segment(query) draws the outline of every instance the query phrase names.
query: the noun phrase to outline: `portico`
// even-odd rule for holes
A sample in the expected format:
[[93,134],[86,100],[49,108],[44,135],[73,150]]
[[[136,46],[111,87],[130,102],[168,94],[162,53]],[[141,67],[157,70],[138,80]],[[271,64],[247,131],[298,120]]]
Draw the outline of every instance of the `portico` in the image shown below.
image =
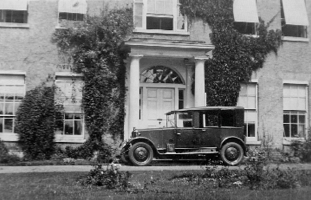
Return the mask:
[[[124,44],[130,48],[131,53],[128,61],[127,76],[127,83],[128,90],[126,104],[126,112],[124,132],[124,139],[130,138],[130,133],[134,128],[149,128],[164,127],[165,112],[175,109],[197,106],[205,106],[205,76],[204,63],[210,57],[206,54],[215,48],[211,45],[199,42],[156,40],[132,39]],[[194,95],[191,89],[193,82],[195,88]],[[195,81],[192,79],[195,74]]]

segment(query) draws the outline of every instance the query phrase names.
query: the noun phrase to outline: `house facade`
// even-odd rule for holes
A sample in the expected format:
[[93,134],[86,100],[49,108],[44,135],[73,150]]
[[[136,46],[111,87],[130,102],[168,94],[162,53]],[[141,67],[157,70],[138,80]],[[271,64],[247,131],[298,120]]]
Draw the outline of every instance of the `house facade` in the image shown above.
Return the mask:
[[[40,84],[49,76],[53,76],[57,85],[61,88],[63,101],[65,107],[64,126],[55,132],[55,142],[66,145],[71,144],[79,145],[87,139],[88,135],[85,129],[83,112],[80,107],[82,95],[81,90],[81,76],[70,72],[68,66],[58,53],[56,45],[51,42],[52,35],[56,30],[65,28],[62,21],[81,21],[88,15],[98,15],[103,10],[116,7],[133,7],[134,26],[133,35],[125,44],[130,50],[130,54],[127,60],[127,77],[126,82],[127,90],[125,106],[126,113],[124,128],[124,139],[129,138],[133,128],[144,128],[161,127],[165,125],[165,113],[170,110],[205,105],[206,99],[204,84],[206,75],[204,68],[204,62],[212,57],[214,47],[209,37],[211,30],[209,26],[200,19],[189,22],[186,16],[182,16],[179,11],[180,4],[178,0],[18,0],[2,0],[0,4],[0,93],[1,97],[0,116],[0,139],[8,144],[15,144],[18,138],[14,130],[15,117],[16,111],[26,92]],[[269,54],[263,67],[253,73],[251,81],[247,83],[241,83],[241,88],[238,105],[245,107],[245,128],[248,146],[257,146],[268,144],[273,147],[283,149],[287,147],[292,140],[305,138],[309,130],[310,122],[310,103],[311,59],[310,28],[309,23],[311,19],[311,0],[234,0],[233,9],[236,29],[249,37],[256,37],[256,25],[261,17],[266,22],[271,22],[269,29],[282,29],[283,43],[277,54]],[[72,96],[72,79],[77,80],[75,96],[79,100],[74,102],[66,101],[66,97]],[[195,91],[190,90],[195,84]]]

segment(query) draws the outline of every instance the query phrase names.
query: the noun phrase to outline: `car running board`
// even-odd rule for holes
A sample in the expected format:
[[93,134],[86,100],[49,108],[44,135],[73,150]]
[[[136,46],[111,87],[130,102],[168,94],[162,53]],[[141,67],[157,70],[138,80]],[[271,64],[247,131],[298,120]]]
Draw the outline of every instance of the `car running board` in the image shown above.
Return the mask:
[[162,153],[162,155],[189,155],[204,154],[215,154],[219,152],[215,149],[217,148],[201,148],[193,151],[185,152],[170,152]]

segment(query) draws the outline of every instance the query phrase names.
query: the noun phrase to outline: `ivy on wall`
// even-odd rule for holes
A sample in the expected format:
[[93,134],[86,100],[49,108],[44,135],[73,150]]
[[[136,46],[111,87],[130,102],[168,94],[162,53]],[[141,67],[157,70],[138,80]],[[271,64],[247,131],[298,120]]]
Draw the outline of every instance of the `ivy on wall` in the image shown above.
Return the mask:
[[214,106],[218,105],[227,106],[236,106],[239,94],[241,82],[248,82],[250,79],[253,71],[263,67],[266,58],[270,52],[276,53],[281,43],[281,30],[268,30],[269,24],[260,19],[260,23],[257,25],[258,37],[247,36],[240,33],[234,29],[233,6],[233,0],[180,0],[181,4],[181,12],[186,15],[191,20],[199,18],[208,23],[212,31],[210,38],[215,47],[213,51],[213,58],[208,60],[205,64],[207,105]]
[[103,145],[102,136],[108,133],[115,135],[123,135],[124,112],[125,86],[125,74],[126,72],[124,59],[125,60],[128,53],[122,47],[122,43],[132,30],[133,25],[132,18],[132,9],[128,8],[122,9],[115,9],[103,12],[101,16],[93,17],[88,16],[87,20],[75,27],[62,30],[58,30],[54,33],[53,40],[57,45],[62,54],[72,58],[73,65],[72,72],[83,74],[83,80],[84,82],[82,104],[85,115],[85,123],[90,136],[89,140],[86,144],[94,146],[94,151]]

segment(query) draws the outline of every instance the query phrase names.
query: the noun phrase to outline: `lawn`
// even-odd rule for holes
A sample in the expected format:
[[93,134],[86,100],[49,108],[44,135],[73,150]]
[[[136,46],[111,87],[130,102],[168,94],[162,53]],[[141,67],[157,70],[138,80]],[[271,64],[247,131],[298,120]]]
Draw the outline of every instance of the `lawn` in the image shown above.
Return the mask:
[[208,187],[198,181],[194,180],[190,182],[186,181],[182,178],[176,179],[171,178],[191,173],[204,173],[196,171],[191,172],[187,171],[150,171],[146,172],[132,172],[132,176],[130,180],[131,184],[135,186],[136,189],[129,192],[104,189],[101,187],[94,187],[90,188],[82,186],[77,183],[77,179],[86,173],[32,173],[10,174],[0,174],[0,200],[20,199],[27,200],[42,199],[46,200],[51,199],[64,199],[68,200],[75,199],[117,199],[115,200],[124,199],[187,199],[200,199],[223,200],[239,200],[248,199],[257,200],[269,199],[282,200],[286,199],[299,200],[310,199],[311,195],[311,186],[304,186],[296,189],[260,190],[251,190],[246,187],[226,189]]

